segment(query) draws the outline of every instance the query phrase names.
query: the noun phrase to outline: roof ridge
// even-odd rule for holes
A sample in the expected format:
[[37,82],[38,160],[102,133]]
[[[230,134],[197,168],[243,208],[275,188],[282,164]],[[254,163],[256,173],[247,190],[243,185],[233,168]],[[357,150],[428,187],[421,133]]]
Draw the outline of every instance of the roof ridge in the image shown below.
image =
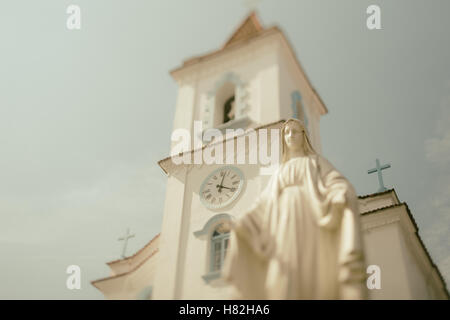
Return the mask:
[[122,273],[107,277],[101,278],[100,279],[91,281],[91,284],[96,287],[95,284],[95,283],[113,279],[118,278],[133,272],[137,270],[139,268],[147,261],[152,257],[158,252],[159,252],[159,248],[156,249],[156,250],[151,253],[153,254],[151,254],[137,265],[132,269]]
[[393,188],[391,188],[381,192],[377,192],[369,194],[358,196],[359,199],[362,199],[370,197],[377,195],[380,195],[392,192],[393,190],[395,193],[395,189]]
[[106,263],[108,265],[116,263],[121,261],[125,261],[129,260],[133,258],[143,251],[146,248],[155,240],[159,237],[161,233],[156,234],[151,240],[140,249],[137,251],[132,255],[121,259],[117,259]]
[[[241,23],[235,30],[229,38],[225,43],[223,47],[224,48],[230,45],[235,42],[236,42],[250,38],[255,35],[264,30],[264,28],[258,18],[255,11],[251,11],[250,13]],[[249,34],[243,34],[244,32],[244,28],[250,24],[253,28],[252,32]]]
[[370,214],[375,212],[385,210],[387,209],[402,206],[407,204],[404,202],[400,202],[402,203],[394,204],[377,208],[366,212],[360,213],[362,215]]
[[[178,153],[177,155],[180,156],[188,153],[192,154],[194,153],[202,150],[209,146],[211,146],[215,144],[223,143],[227,141],[232,139],[236,139],[239,137],[244,136],[250,133],[252,129],[254,131],[255,131],[269,127],[279,123],[285,122],[287,120],[283,119],[280,119],[280,120],[272,122],[253,128],[249,128],[245,129],[244,133],[231,136],[227,137],[225,133],[224,137],[220,140],[214,141],[214,140],[210,142],[203,145],[202,147],[194,148],[193,149]],[[162,167],[161,163],[170,159],[174,156],[169,156],[158,161],[157,163],[166,174],[167,174],[166,170]]]

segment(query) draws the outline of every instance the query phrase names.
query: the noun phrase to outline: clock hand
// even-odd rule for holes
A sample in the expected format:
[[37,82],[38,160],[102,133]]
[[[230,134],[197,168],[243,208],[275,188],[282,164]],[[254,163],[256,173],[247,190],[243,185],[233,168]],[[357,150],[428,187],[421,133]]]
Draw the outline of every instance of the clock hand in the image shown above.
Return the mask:
[[218,187],[218,192],[221,193],[223,188],[225,188],[230,189],[222,185],[217,184],[216,187],[217,189]]
[[222,188],[228,189],[232,191],[236,190],[235,189],[234,187],[230,187],[232,188],[228,187],[222,186]]
[[222,179],[220,183],[220,185],[215,186],[218,187],[219,190],[218,191],[220,194],[221,192],[222,187],[223,189],[223,183],[225,175],[225,172],[222,177]]

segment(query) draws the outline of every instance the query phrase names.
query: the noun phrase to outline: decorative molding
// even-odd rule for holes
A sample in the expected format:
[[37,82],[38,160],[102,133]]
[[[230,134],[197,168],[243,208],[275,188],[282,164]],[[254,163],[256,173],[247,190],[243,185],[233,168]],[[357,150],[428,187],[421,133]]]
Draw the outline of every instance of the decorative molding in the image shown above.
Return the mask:
[[[400,222],[400,216],[391,212],[387,214],[383,213],[377,215],[376,219],[370,219],[373,221],[369,221],[362,224],[362,227],[363,231],[369,231],[376,228],[382,227],[386,225],[395,223]],[[396,215],[394,216],[392,218],[392,215]]]
[[243,117],[229,121],[216,127],[216,129],[220,130],[224,135],[226,133],[226,129],[236,129],[241,128],[245,129],[249,125],[251,121],[249,117],[247,116],[243,116]]
[[236,85],[237,86],[245,84],[242,81],[235,73],[231,72],[227,72],[224,76],[221,77],[219,81],[217,81],[214,85],[214,89],[209,92],[208,93],[209,97],[214,96],[218,89],[220,89],[226,82],[230,82]]
[[229,221],[234,220],[234,217],[229,214],[225,213],[223,213],[215,215],[208,220],[202,229],[194,232],[194,236],[198,238],[199,237],[208,234],[212,229],[212,228],[218,224],[223,221]]

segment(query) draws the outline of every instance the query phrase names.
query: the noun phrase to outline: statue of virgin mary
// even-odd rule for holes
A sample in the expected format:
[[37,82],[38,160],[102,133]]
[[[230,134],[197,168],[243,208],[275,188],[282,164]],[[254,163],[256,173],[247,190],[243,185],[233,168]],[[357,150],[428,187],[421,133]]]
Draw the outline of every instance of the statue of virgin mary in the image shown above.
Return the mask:
[[230,244],[224,264],[222,274],[224,278],[235,290],[234,298],[243,299],[364,299],[366,295],[364,257],[356,192],[347,179],[341,174],[323,157],[315,152],[310,142],[303,123],[296,119],[289,119],[283,125],[281,133],[282,151],[281,163],[252,208],[238,217],[236,221],[231,223]]

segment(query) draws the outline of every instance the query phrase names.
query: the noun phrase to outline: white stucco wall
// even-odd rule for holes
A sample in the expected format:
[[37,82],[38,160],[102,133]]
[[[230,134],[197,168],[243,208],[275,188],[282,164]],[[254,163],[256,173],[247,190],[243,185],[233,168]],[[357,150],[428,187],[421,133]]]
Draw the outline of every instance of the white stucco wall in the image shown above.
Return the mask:
[[[364,231],[364,235],[366,260],[367,265],[376,265],[380,267],[381,271],[381,289],[368,290],[370,299],[410,299],[409,291],[408,280],[403,259],[402,247],[400,243],[401,239],[398,223],[391,223],[372,228]],[[367,223],[367,218],[363,216],[362,223]]]
[[160,239],[159,259],[159,263],[156,270],[157,276],[154,282],[154,290],[153,295],[155,299],[173,299],[175,290],[177,269],[180,250],[180,238],[183,220],[181,218],[183,213],[185,188],[184,181],[178,179],[174,177],[168,177],[166,188],[166,197],[164,213]]
[[[408,213],[406,204],[400,204],[380,210],[362,216],[362,224],[366,249],[367,265],[378,265],[381,270],[381,289],[369,290],[371,299],[446,299],[445,289],[435,267],[423,248],[417,233],[417,229]],[[386,194],[381,197],[386,198]]]
[[221,280],[213,280],[208,283],[201,277],[209,271],[210,251],[210,234],[199,237],[194,236],[194,232],[203,229],[208,220],[214,216],[222,213],[226,213],[232,216],[239,216],[253,203],[254,197],[259,191],[261,187],[259,179],[258,170],[257,166],[236,166],[244,172],[246,183],[239,199],[228,207],[218,210],[211,210],[206,208],[200,201],[198,192],[201,184],[208,174],[221,166],[217,165],[201,169],[194,169],[190,172],[187,186],[186,199],[186,209],[183,213],[187,223],[183,233],[183,248],[187,251],[181,262],[183,271],[179,279],[180,283],[177,294],[184,299],[210,299],[227,298],[226,291],[224,291]]

